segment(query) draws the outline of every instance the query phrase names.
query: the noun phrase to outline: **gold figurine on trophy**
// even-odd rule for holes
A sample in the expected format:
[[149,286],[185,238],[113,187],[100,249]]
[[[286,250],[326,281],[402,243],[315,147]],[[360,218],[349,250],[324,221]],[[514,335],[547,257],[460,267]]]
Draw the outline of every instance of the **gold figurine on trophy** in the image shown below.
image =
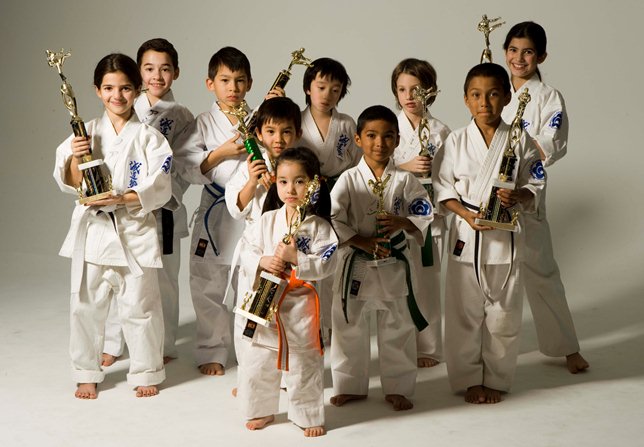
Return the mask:
[[[112,196],[111,176],[103,168],[104,162],[100,159],[93,159],[90,149],[90,154],[86,155],[82,158],[82,163],[78,167],[83,175],[83,181],[77,188],[80,196],[79,203],[83,204],[103,199]],[[60,88],[64,104],[70,113],[72,118],[70,122],[72,128],[75,136],[79,136],[87,138],[87,132],[82,118],[78,115],[76,99],[72,87],[68,82],[62,71],[62,67],[66,58],[71,57],[71,52],[62,49],[58,52],[53,52],[46,49],[47,60],[50,67],[55,67],[63,83]]]
[[490,43],[489,36],[491,32],[505,23],[506,22],[500,22],[501,17],[490,19],[484,14],[481,21],[478,23],[477,27],[478,31],[482,32],[484,36],[485,40],[485,48],[482,53],[480,63],[492,63],[492,54],[490,48]]
[[[392,174],[388,174],[384,179],[380,178],[376,178],[375,181],[370,179],[368,184],[377,199],[377,206],[376,211],[372,214],[379,215],[384,215],[388,214],[384,205],[384,193]],[[374,250],[372,260],[366,262],[367,265],[371,267],[378,267],[396,262],[396,258],[393,257],[379,258]],[[377,221],[376,223],[376,237],[386,237]],[[390,250],[392,245],[388,242],[385,243],[381,242],[377,244]]]
[[505,208],[497,196],[497,189],[508,189],[512,190],[516,188],[515,177],[515,169],[517,158],[515,153],[515,149],[519,143],[523,132],[522,117],[526,107],[531,99],[527,87],[518,97],[519,103],[516,115],[511,124],[510,133],[506,147],[504,151],[498,178],[493,183],[492,189],[487,204],[481,204],[480,211],[484,218],[476,218],[475,223],[479,225],[489,226],[497,229],[509,231],[517,231],[518,210]]
[[[422,109],[422,116],[417,129],[420,146],[419,156],[427,157],[433,160],[436,148],[431,144],[430,139],[429,114],[429,106],[432,98],[436,97],[439,92],[433,87],[426,89],[419,85],[412,90],[413,99],[421,105]],[[425,188],[430,196],[430,200],[433,202],[433,190],[430,170],[429,172],[418,176],[418,179]]]
[[[240,307],[235,307],[233,311],[249,319],[242,333],[245,337],[252,338],[255,332],[256,326],[260,324],[267,327],[272,325],[274,317],[279,308],[279,302],[288,283],[286,279],[271,274],[265,271],[261,271],[255,283],[254,291],[246,292]],[[283,237],[282,242],[289,245],[295,236],[306,216],[307,208],[317,202],[320,184],[317,174],[307,185],[307,190],[302,203],[298,204],[293,220],[289,225],[288,233]]]

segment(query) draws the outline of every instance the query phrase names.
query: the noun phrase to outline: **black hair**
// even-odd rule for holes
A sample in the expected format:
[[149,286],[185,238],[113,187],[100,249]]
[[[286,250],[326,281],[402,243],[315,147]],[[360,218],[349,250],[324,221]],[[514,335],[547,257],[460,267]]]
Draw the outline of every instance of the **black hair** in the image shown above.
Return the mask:
[[[397,81],[399,76],[404,73],[416,77],[420,82],[420,86],[425,89],[433,88],[433,89],[437,90],[437,73],[433,66],[428,61],[412,58],[408,58],[401,61],[394,69],[391,76],[391,89],[396,99],[397,107],[402,108],[398,101],[397,90]],[[434,96],[428,100],[427,105],[431,105],[434,101],[436,97]]]
[[[279,170],[279,166],[284,162],[288,162],[299,163],[304,169],[308,177],[312,180],[316,174],[320,180],[320,185],[317,199],[314,203],[307,207],[307,212],[318,216],[331,223],[331,202],[330,191],[326,182],[322,179],[320,171],[320,163],[314,152],[310,149],[306,147],[288,148],[279,155],[275,161],[275,174]],[[273,183],[267,193],[263,207],[262,214],[268,211],[281,208],[283,203],[279,198],[277,190],[277,184]]]
[[134,60],[128,56],[120,53],[113,53],[106,56],[99,61],[94,71],[94,85],[100,89],[103,78],[107,73],[121,72],[125,74],[136,90],[140,90],[142,86],[142,78],[138,67]]
[[466,96],[471,80],[476,77],[488,77],[496,79],[501,84],[504,94],[511,94],[511,87],[510,80],[506,71],[502,66],[494,63],[483,63],[475,66],[469,70],[464,83],[464,93]]
[[368,122],[379,120],[384,121],[394,126],[398,135],[399,130],[398,119],[394,112],[390,109],[381,105],[374,105],[364,110],[359,116],[357,122],[357,134],[359,135]]
[[[510,29],[506,37],[503,48],[506,52],[509,47],[510,43],[513,38],[526,38],[532,41],[537,57],[540,58],[546,54],[547,40],[546,33],[543,27],[536,23],[531,21],[525,21],[527,22],[522,22],[515,25]],[[536,72],[540,80],[541,78],[541,74],[538,67]]]
[[293,102],[290,98],[284,97],[273,97],[263,102],[258,109],[256,117],[256,127],[261,133],[261,129],[264,124],[272,121],[275,122],[292,122],[295,127],[295,131],[299,134],[301,130],[301,113],[298,105]]
[[163,38],[155,38],[147,41],[142,44],[139,48],[137,52],[137,64],[140,68],[141,66],[144,54],[148,51],[154,51],[168,54],[171,59],[174,70],[179,69],[178,54],[172,43],[167,40]]
[[342,88],[338,103],[348,92],[348,88],[351,84],[350,78],[344,66],[339,62],[330,58],[320,58],[312,62],[312,66],[307,68],[304,74],[303,81],[303,88],[306,98],[306,104],[311,105],[310,95],[306,91],[311,89],[311,84],[319,73],[320,77],[328,77],[330,80],[339,82],[342,84]]
[[249,81],[252,80],[250,62],[244,53],[233,47],[223,47],[214,54],[211,58],[208,65],[208,78],[213,80],[215,77],[220,66],[224,66],[233,71],[240,71],[247,75]]

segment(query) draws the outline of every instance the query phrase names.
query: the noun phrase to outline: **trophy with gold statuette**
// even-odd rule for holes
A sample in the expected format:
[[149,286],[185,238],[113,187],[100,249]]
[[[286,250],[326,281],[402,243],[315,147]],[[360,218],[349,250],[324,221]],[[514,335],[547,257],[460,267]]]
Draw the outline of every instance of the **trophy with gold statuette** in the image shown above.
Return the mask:
[[[273,275],[266,271],[262,271],[255,282],[256,286],[253,291],[247,292],[244,296],[241,306],[233,308],[234,312],[247,318],[248,320],[242,334],[246,337],[252,338],[258,324],[268,327],[272,325],[274,317],[278,309],[279,301],[288,283],[286,279]],[[307,185],[307,190],[303,201],[297,206],[293,220],[289,224],[289,230],[282,240],[286,245],[291,242],[305,218],[307,208],[317,202],[320,184],[317,174]]]
[[[377,177],[375,181],[370,179],[368,184],[372,191],[376,196],[377,200],[377,208],[375,212],[376,216],[388,214],[384,206],[384,192],[392,175],[390,173],[383,179]],[[371,267],[378,267],[397,262],[395,257],[379,258],[374,250],[373,255],[373,259],[366,262],[367,265]],[[381,226],[376,222],[376,237],[382,238],[386,236],[382,230]],[[385,248],[391,250],[391,244],[388,242],[380,242],[377,244]]]
[[[311,59],[305,57],[304,54],[305,48],[300,48],[291,53],[292,58],[287,69],[281,70],[269,90],[270,91],[278,87],[284,89],[292,74],[290,69],[295,65],[304,65],[308,67],[312,67]],[[251,133],[255,131],[256,123],[256,117],[254,113],[253,114],[248,121],[248,128]]]
[[242,135],[243,139],[243,143],[248,154],[251,154],[251,161],[259,160],[263,160],[263,157],[257,143],[249,126],[245,120],[248,114],[247,109],[247,104],[245,100],[243,100],[238,106],[230,108],[231,110],[221,110],[226,114],[236,117],[239,123],[237,129]]
[[519,143],[523,132],[522,117],[526,107],[531,98],[527,88],[518,96],[519,103],[517,113],[511,124],[510,133],[506,147],[504,151],[498,178],[493,182],[493,186],[487,204],[481,204],[480,212],[484,218],[476,218],[475,223],[480,225],[489,226],[497,229],[509,231],[517,231],[517,227],[518,211],[505,208],[497,196],[497,189],[507,189],[514,190],[516,186],[514,177],[517,158],[515,152],[515,148]]
[[493,19],[488,19],[487,15],[484,14],[481,21],[478,23],[477,27],[478,31],[482,32],[484,36],[486,46],[481,55],[480,63],[492,63],[492,54],[490,48],[490,43],[489,36],[491,32],[505,23],[506,22],[500,22],[501,16]]
[[[428,157],[433,160],[436,148],[431,144],[430,139],[429,114],[428,109],[432,98],[436,97],[439,92],[433,87],[426,89],[420,86],[416,86],[413,90],[413,99],[422,105],[422,116],[417,129],[420,146],[419,156]],[[421,174],[417,176],[421,184],[423,184],[429,195],[433,204],[433,190],[430,169],[430,173]]]
[[[83,204],[103,199],[113,195],[110,175],[103,167],[104,163],[102,159],[93,159],[90,148],[90,154],[83,156],[82,161],[78,166],[83,175],[83,181],[77,188],[80,196],[79,203]],[[87,138],[87,132],[82,118],[78,116],[76,99],[72,87],[68,82],[62,71],[62,67],[66,58],[71,56],[71,52],[62,49],[58,52],[46,51],[48,63],[50,67],[56,67],[59,75],[63,82],[60,89],[65,107],[69,110],[72,118],[70,122],[72,128],[75,136],[79,136]]]

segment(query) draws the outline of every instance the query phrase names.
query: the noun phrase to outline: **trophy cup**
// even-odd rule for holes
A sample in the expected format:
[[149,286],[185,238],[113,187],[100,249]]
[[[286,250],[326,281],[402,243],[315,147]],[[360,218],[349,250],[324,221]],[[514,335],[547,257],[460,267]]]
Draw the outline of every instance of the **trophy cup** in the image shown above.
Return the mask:
[[[384,179],[369,180],[368,184],[377,198],[377,209],[374,214],[379,215],[386,215],[387,213],[384,206],[384,193],[392,174],[388,174]],[[394,257],[378,258],[374,249],[373,259],[365,263],[371,267],[378,267],[394,263],[398,260]],[[376,237],[386,237],[380,225],[376,222]],[[390,250],[392,245],[388,242],[384,243],[380,242],[379,245]]]
[[[269,92],[277,87],[284,89],[292,74],[290,70],[295,65],[305,65],[308,67],[312,67],[311,59],[307,58],[303,55],[305,50],[304,48],[300,48],[291,53],[292,58],[287,69],[281,70],[269,90]],[[255,131],[256,123],[256,116],[254,112],[249,119],[247,127],[252,134]]]
[[[77,188],[79,193],[79,203],[84,204],[103,199],[113,195],[110,175],[103,168],[104,163],[102,159],[93,159],[90,148],[90,154],[86,155],[82,158],[82,163],[77,166],[83,175],[83,180]],[[70,122],[72,128],[75,136],[81,136],[87,138],[87,132],[83,120],[77,113],[77,105],[73,90],[62,71],[62,67],[66,58],[71,56],[71,52],[62,49],[58,52],[46,51],[48,63],[50,67],[56,67],[59,75],[63,82],[60,89],[65,107],[69,110],[72,118]]]
[[484,218],[475,218],[475,224],[489,226],[497,229],[515,232],[517,228],[518,211],[505,208],[496,194],[498,189],[509,189],[513,190],[516,186],[515,181],[515,167],[517,159],[515,152],[516,145],[519,144],[523,130],[522,121],[522,117],[526,107],[531,98],[527,88],[518,96],[519,102],[518,109],[515,117],[512,122],[507,144],[504,151],[498,178],[493,183],[492,189],[487,204],[481,204],[480,211]]
[[[247,318],[248,320],[242,334],[248,338],[252,338],[258,324],[268,327],[274,325],[273,320],[275,315],[279,308],[282,296],[288,283],[287,280],[264,271],[262,271],[256,281],[257,286],[253,290],[245,294],[241,306],[233,308],[234,312]],[[303,200],[296,208],[294,220],[290,223],[288,233],[281,239],[285,244],[289,244],[297,232],[306,215],[307,207],[317,202],[320,184],[317,174],[307,185],[307,191]]]
[[481,21],[477,24],[477,29],[484,34],[486,48],[483,51],[481,56],[480,63],[492,63],[492,54],[490,48],[490,43],[489,36],[491,32],[505,23],[506,22],[498,22],[502,19],[499,17],[492,19],[488,19],[487,15],[484,14]]

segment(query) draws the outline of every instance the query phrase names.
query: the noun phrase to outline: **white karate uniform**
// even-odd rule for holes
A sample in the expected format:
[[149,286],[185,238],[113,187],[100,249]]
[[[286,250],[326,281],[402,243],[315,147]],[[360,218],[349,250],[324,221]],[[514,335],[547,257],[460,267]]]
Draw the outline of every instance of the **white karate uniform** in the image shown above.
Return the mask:
[[[165,375],[162,358],[163,340],[163,318],[156,271],[162,264],[153,211],[167,203],[171,196],[171,180],[172,150],[162,134],[139,121],[134,113],[118,135],[106,113],[101,118],[87,122],[94,159],[102,158],[112,177],[113,190],[120,193],[136,191],[141,204],[99,208],[77,205],[74,210],[70,228],[59,255],[72,258],[70,354],[72,358],[73,380],[78,383],[101,383],[105,376],[100,366],[105,323],[111,298],[115,298],[126,341],[130,349],[130,369],[127,382],[134,386],[154,385],[164,381]],[[72,155],[70,135],[57,149],[54,176],[62,191],[77,195],[76,189],[64,183],[66,169]]]
[[192,184],[204,184],[200,206],[195,212],[190,255],[190,281],[191,293],[196,315],[197,330],[195,356],[197,364],[218,363],[225,366],[232,340],[230,319],[232,317],[223,303],[231,262],[235,247],[243,231],[244,225],[231,216],[225,204],[225,187],[238,170],[245,169],[246,155],[226,159],[203,175],[200,166],[209,154],[235,135],[236,129],[215,102],[210,111],[200,114],[187,130],[177,141],[177,167],[179,174]]
[[[526,251],[522,267],[522,281],[532,312],[537,333],[540,351],[548,356],[559,357],[579,352],[580,348],[565,293],[558,266],[554,257],[550,230],[546,215],[545,189],[537,213],[525,217]],[[529,89],[531,100],[527,105],[523,117],[525,129],[537,142],[545,154],[544,166],[550,166],[567,153],[568,119],[563,98],[558,91],[540,81],[536,74],[517,91],[513,92],[512,102],[503,110],[503,117],[508,121],[515,115],[518,107],[518,97],[525,88]]]
[[[279,312],[280,318],[283,323],[290,353],[289,360],[290,366],[289,373],[284,376],[289,400],[288,418],[300,427],[324,426],[323,377],[323,357],[318,343],[320,334],[314,292],[305,286],[288,291],[282,302]],[[241,403],[244,416],[248,419],[278,414],[281,372],[277,367],[278,334],[276,329],[258,325],[252,341],[245,338],[237,343],[245,346],[239,351],[238,386],[237,398]],[[295,235],[295,242],[298,248],[297,257],[296,277],[314,286],[317,280],[333,274],[335,270],[335,256],[338,240],[332,227],[326,220],[314,215],[308,215]],[[240,284],[245,284],[240,290],[238,302],[242,301],[244,293],[251,289],[260,270],[259,261],[262,256],[272,256],[280,242],[289,229],[286,218],[286,207],[267,212],[260,217],[257,223],[245,231],[241,242],[243,255],[241,259]],[[238,317],[245,324],[246,318]]]
[[[398,260],[392,264],[376,267],[366,266],[367,258],[358,255],[354,258],[353,269],[350,275],[345,264],[355,250],[347,245],[340,250],[336,278],[332,311],[333,331],[331,349],[331,360],[334,394],[368,395],[370,351],[369,311],[376,311],[379,360],[382,388],[385,395],[398,394],[409,397],[414,393],[417,372],[416,357],[416,329],[406,300],[410,291],[407,284],[405,262]],[[332,191],[332,215],[334,227],[342,244],[358,234],[369,237],[376,234],[377,197],[367,183],[375,178],[363,157],[357,166],[346,171],[340,176]],[[411,173],[397,169],[391,159],[383,174],[383,179],[391,175],[384,192],[384,207],[390,213],[408,218],[420,231],[414,235],[404,234],[411,244],[422,244],[428,227],[433,218],[432,207],[426,190]],[[347,297],[345,318],[342,299],[348,280],[352,291]],[[418,290],[415,269],[410,266],[410,273],[414,289]],[[409,249],[404,247],[403,253],[412,265]]]
[[[509,231],[495,230],[479,232],[480,242],[477,254],[476,233],[463,218],[456,215],[450,230],[445,298],[445,355],[451,387],[456,391],[480,384],[501,391],[508,391],[511,385],[518,355],[522,302],[517,284],[519,272],[517,263],[522,249],[521,230],[515,234]],[[494,180],[498,178],[503,151],[506,147],[510,126],[501,121],[488,148],[474,120],[468,126],[451,133],[434,161],[433,180],[437,204],[452,198],[467,203],[477,211],[481,203],[487,203]],[[517,189],[526,187],[533,195],[532,199],[522,205],[521,216],[536,210],[545,178],[536,147],[524,135],[515,151],[517,158],[514,176]],[[480,253],[480,281],[479,285],[475,260]]]
[[[187,214],[186,209],[182,202],[182,198],[190,183],[179,177],[174,165],[171,172],[172,178],[172,199],[162,207],[171,211],[174,225],[173,229],[172,252],[167,254],[163,253],[163,267],[158,270],[159,285],[163,310],[165,334],[164,343],[164,356],[171,357],[177,357],[177,351],[175,345],[179,319],[179,290],[178,277],[180,265],[181,239],[188,236]],[[151,106],[145,92],[136,98],[134,105],[135,112],[142,123],[149,125],[160,131],[165,136],[174,152],[174,141],[187,127],[195,119],[190,111],[185,107],[175,101],[172,91],[168,91],[158,102]],[[104,352],[119,358],[123,351],[124,341],[115,306],[111,305],[108,319],[106,323]],[[157,230],[160,244],[163,248],[163,234],[161,208],[154,211],[157,222]]]
[[[410,247],[414,267],[418,269],[416,274],[419,281],[418,306],[430,325],[416,335],[418,358],[430,358],[441,361],[443,357],[441,295],[441,266],[445,237],[447,230],[444,217],[438,214],[435,208],[434,219],[430,227],[432,242],[433,265],[424,267],[420,261],[422,247],[412,243]],[[411,122],[402,110],[398,115],[400,142],[392,157],[397,166],[410,161],[419,155],[421,147],[417,129],[413,128]],[[430,115],[428,121],[430,132],[430,152],[434,154],[442,149],[445,140],[450,133],[450,129],[444,124]]]

